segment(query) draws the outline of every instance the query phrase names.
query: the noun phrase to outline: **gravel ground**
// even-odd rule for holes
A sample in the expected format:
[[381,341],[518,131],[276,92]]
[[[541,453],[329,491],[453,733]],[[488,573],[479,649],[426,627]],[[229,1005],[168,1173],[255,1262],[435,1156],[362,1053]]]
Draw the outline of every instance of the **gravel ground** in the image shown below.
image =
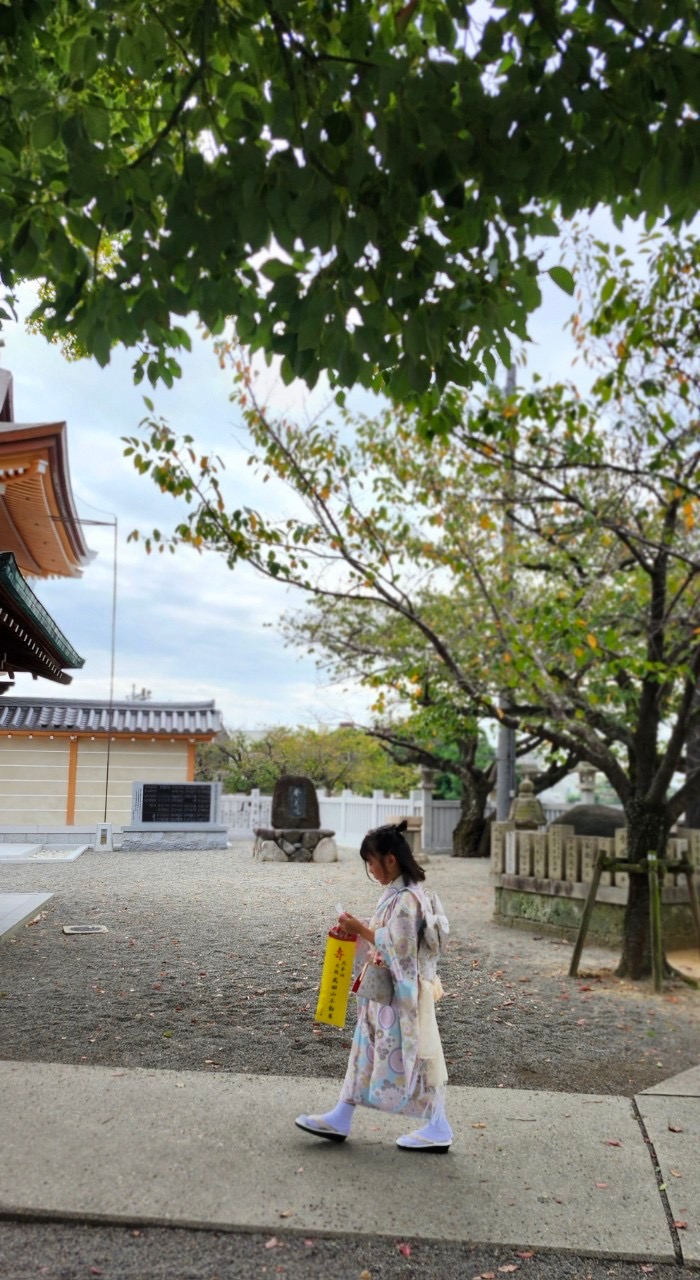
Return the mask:
[[369,1237],[306,1240],[289,1235],[276,1237],[279,1242],[273,1249],[265,1247],[271,1238],[260,1234],[230,1234],[149,1228],[134,1232],[127,1228],[0,1222],[0,1276],[5,1280],[87,1280],[99,1275],[105,1280],[368,1280],[451,1280],[479,1280],[483,1275],[498,1280],[578,1280],[643,1280],[645,1273],[655,1280],[689,1280],[692,1273],[673,1265],[647,1264],[651,1271],[642,1272],[639,1263],[584,1259],[560,1254],[536,1254],[524,1258],[519,1255],[532,1251],[414,1243],[407,1259],[397,1246],[406,1242]]
[[[0,864],[0,891],[51,891],[55,895],[39,919],[2,945],[0,975],[0,1056],[7,1059],[138,1067],[343,1077],[351,1031],[314,1027],[313,1015],[326,928],[334,921],[336,902],[359,914],[370,914],[378,893],[355,852],[343,851],[338,865],[253,863],[249,844],[203,853],[87,853],[69,865]],[[700,996],[681,982],[668,984],[661,998],[648,986],[614,979],[614,953],[586,948],[581,979],[566,977],[572,946],[492,924],[492,894],[486,862],[433,856],[426,869],[450,916],[453,941],[441,971],[447,994],[439,1009],[442,1038],[453,1084],[630,1095],[698,1063]],[[375,1277],[471,1277],[513,1262],[529,1280],[552,1277],[640,1276],[637,1264],[601,1263],[545,1256],[519,1260],[509,1251],[415,1244],[409,1261],[387,1240],[316,1240],[312,1246],[289,1236],[275,1250],[266,1250],[264,1237],[150,1229],[133,1235],[128,1229],[0,1222],[0,1276],[70,1280],[90,1274],[122,1279],[167,1276],[179,1280],[278,1275],[356,1280],[364,1269]],[[107,934],[64,936],[63,924],[105,924]],[[656,1265],[655,1276],[678,1275],[676,1269]]]

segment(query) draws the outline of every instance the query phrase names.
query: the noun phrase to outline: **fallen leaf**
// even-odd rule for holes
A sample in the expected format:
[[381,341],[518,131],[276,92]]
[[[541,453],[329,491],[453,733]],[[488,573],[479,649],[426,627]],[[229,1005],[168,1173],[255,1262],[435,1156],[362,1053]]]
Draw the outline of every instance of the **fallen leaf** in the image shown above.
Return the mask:
[[288,1210],[280,1211],[279,1214],[280,1218],[288,1218],[292,1216],[294,1211],[287,1209]]
[[315,1242],[312,1238],[308,1238],[304,1240],[304,1246],[307,1247],[313,1247],[313,1246]]
[[264,1248],[271,1249],[279,1246],[280,1243],[277,1237],[273,1236],[264,1243]]
[[676,1126],[669,1124],[668,1129],[669,1131],[675,1133],[679,1133],[683,1132],[682,1127]]
[[622,1147],[622,1141],[615,1139],[606,1139],[603,1144],[613,1147]]
[[676,1178],[681,1178],[683,1174],[679,1171],[675,1169],[670,1169],[670,1172],[672,1176]]
[[673,1220],[673,1226],[678,1229],[687,1229],[688,1222],[684,1220]]
[[371,1280],[371,1274],[368,1270],[364,1270],[360,1273],[359,1280]]
[[409,1258],[412,1252],[412,1248],[410,1244],[402,1242],[397,1242],[396,1246],[398,1250],[404,1257]]
[[481,1273],[481,1277],[480,1280],[496,1280],[496,1273],[492,1271]]
[[529,1259],[535,1256],[533,1251],[515,1251],[515,1255],[521,1258],[525,1259]]
[[654,1268],[653,1264],[640,1264],[640,1270],[645,1273],[649,1273],[653,1272]]
[[519,1269],[519,1264],[512,1263],[508,1263],[498,1267],[498,1271],[504,1273],[510,1273],[514,1272]]
[[140,1229],[132,1229],[131,1234],[134,1237],[140,1237],[142,1233]]
[[596,1181],[595,1186],[600,1189],[607,1189],[609,1184],[605,1182],[597,1182]]
[[479,1122],[475,1123],[472,1123],[472,1128],[479,1129],[483,1129],[487,1128],[487,1124],[483,1122]]

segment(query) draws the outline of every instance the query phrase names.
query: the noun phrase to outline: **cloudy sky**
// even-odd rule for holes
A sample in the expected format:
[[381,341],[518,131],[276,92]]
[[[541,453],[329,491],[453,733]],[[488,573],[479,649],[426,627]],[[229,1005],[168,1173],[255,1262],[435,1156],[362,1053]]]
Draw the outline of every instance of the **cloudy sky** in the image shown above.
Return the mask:
[[[215,700],[229,728],[256,728],[276,723],[297,724],[363,719],[370,699],[360,690],[345,685],[327,686],[310,660],[285,647],[274,625],[281,612],[303,602],[302,597],[259,577],[245,565],[229,571],[218,557],[183,549],[176,555],[146,555],[141,545],[126,542],[131,529],[171,528],[178,508],[124,458],[122,437],[134,433],[144,413],[143,389],[132,386],[130,353],[117,349],[108,368],[100,369],[94,361],[66,362],[60,350],[18,325],[4,327],[0,363],[14,375],[15,418],[20,422],[67,421],[72,486],[79,515],[86,521],[118,521],[116,638],[114,694],[118,699],[146,687],[154,699]],[[97,524],[84,526],[87,543],[97,554],[80,579],[30,584],[86,663],[68,689],[18,674],[15,696],[71,696],[107,700],[110,688],[114,530]],[[232,503],[268,506],[271,495],[282,511],[291,501],[284,492],[262,487],[246,464],[245,436],[230,400],[231,374],[220,369],[209,342],[197,335],[193,326],[193,352],[183,358],[183,377],[170,392],[160,388],[151,394],[157,410],[176,430],[192,433],[203,451],[226,450],[225,491]],[[573,301],[547,281],[544,306],[531,324],[533,343],[521,382],[535,369],[549,379],[570,375],[573,345],[564,327]],[[313,416],[328,400],[327,392],[283,387],[270,373],[267,384],[271,405],[282,412]],[[550,265],[560,260],[559,248],[552,245],[547,256]],[[355,403],[366,412],[372,406],[365,395]],[[597,234],[610,229],[599,219]],[[29,309],[31,294],[24,296],[25,314]]]

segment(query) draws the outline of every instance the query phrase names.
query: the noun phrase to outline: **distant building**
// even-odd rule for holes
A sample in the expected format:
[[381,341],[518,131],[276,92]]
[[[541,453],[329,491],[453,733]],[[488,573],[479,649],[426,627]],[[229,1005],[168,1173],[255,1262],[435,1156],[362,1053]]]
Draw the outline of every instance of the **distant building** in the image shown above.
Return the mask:
[[0,827],[31,825],[47,826],[95,824],[104,820],[118,826],[130,823],[133,781],[181,783],[194,780],[196,745],[211,741],[221,729],[221,715],[212,702],[187,703],[122,700],[113,703],[70,699],[25,699],[6,697],[0,699]]

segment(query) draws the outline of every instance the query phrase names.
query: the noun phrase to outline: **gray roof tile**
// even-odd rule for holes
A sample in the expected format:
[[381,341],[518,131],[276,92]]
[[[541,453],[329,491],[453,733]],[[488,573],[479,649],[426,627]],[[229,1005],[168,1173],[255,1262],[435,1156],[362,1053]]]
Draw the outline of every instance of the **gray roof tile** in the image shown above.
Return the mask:
[[24,730],[47,731],[73,730],[82,733],[117,732],[148,735],[166,733],[175,736],[205,735],[212,736],[222,729],[222,717],[212,701],[192,703],[116,700],[111,705],[105,701],[62,699],[24,699],[3,697],[0,701],[0,731]]

